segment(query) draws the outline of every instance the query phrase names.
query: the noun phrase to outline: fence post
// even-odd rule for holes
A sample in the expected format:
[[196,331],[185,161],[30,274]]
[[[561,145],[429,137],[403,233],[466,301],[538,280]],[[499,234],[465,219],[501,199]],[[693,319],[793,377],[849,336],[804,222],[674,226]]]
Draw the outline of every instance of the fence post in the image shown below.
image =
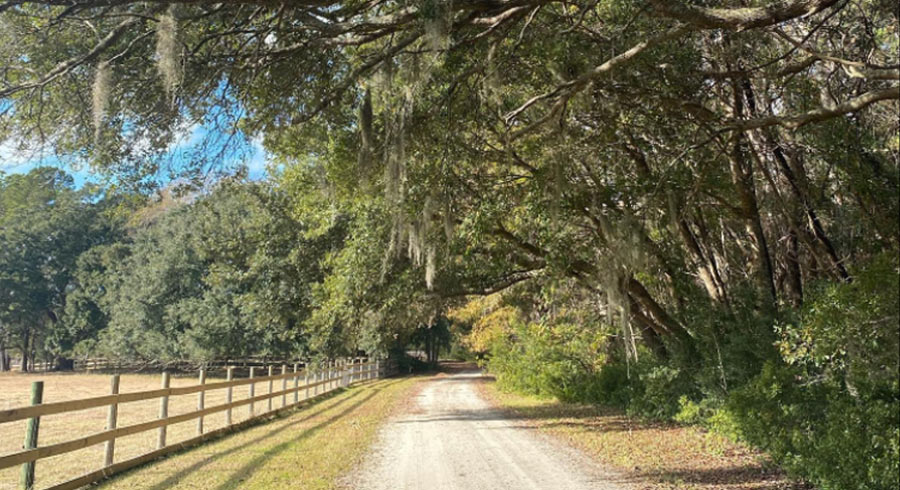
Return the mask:
[[304,377],[305,395],[304,400],[308,400],[310,397],[310,386],[309,365],[305,363],[304,369],[304,373],[305,373]]
[[330,384],[332,390],[338,387],[339,382],[337,378],[338,364],[338,360],[332,360],[331,378],[332,380]]
[[[252,399],[255,393],[255,382],[251,382],[249,385],[249,398]],[[249,414],[252,419],[254,412],[254,403],[252,400],[249,404]],[[255,374],[255,367],[251,366],[249,372],[249,378],[252,380]]]
[[[198,398],[197,407],[198,411],[202,411],[204,409],[205,401],[205,391],[203,390],[198,393]],[[197,431],[198,435],[202,435],[204,430],[203,426],[204,418],[202,414],[198,418],[197,427]],[[201,368],[199,375],[199,385],[205,385],[206,377],[206,370]]]
[[281,408],[285,407],[287,403],[287,397],[286,393],[287,387],[287,376],[286,378],[287,370],[287,366],[284,364],[282,364],[281,374],[282,376],[282,403]]
[[273,366],[269,365],[267,370],[268,380],[268,394],[270,395],[267,401],[267,411],[271,413],[273,406],[273,399],[271,395],[273,391],[273,380],[271,379],[273,375]]
[[375,374],[376,378],[380,378],[381,377],[380,364],[380,360],[377,358],[376,357],[375,364]]
[[[229,385],[226,390],[226,404],[229,405],[232,403],[233,387]],[[226,409],[226,426],[232,425],[232,408],[230,407]],[[233,367],[229,366],[227,369],[226,381],[233,381]]]
[[[40,416],[29,418],[26,425],[26,431],[24,445],[25,450],[37,448]],[[34,486],[35,461],[29,461],[22,465],[20,484],[20,489],[25,490],[31,490]],[[31,405],[38,405],[42,403],[43,387],[43,381],[33,381],[31,389]]]
[[332,390],[339,387],[339,380],[337,375],[338,369],[338,360],[336,359],[332,361],[331,378],[332,380],[330,384]]
[[[160,400],[159,415],[159,419],[164,419],[168,418],[168,407],[169,395],[163,395]],[[157,449],[163,449],[166,445],[167,426],[164,425],[159,428],[158,434]],[[163,372],[162,377],[162,388],[165,389],[169,388],[170,382],[170,376],[168,372]]]
[[298,363],[294,363],[293,370],[294,375],[293,380],[294,389],[293,398],[294,405],[297,405],[299,401],[299,377],[297,373],[298,371]]
[[323,367],[321,362],[319,362],[316,367],[316,371],[314,375],[314,379],[313,396],[314,397],[318,396],[320,391],[321,385],[320,387],[319,383],[322,379],[322,367]]
[[[117,428],[117,403],[114,402],[108,406],[107,423],[106,430],[112,430]],[[114,459],[115,439],[111,439],[105,442],[104,467],[107,467],[113,464]],[[111,376],[111,385],[110,394],[115,395],[119,394],[120,376],[117,374]]]

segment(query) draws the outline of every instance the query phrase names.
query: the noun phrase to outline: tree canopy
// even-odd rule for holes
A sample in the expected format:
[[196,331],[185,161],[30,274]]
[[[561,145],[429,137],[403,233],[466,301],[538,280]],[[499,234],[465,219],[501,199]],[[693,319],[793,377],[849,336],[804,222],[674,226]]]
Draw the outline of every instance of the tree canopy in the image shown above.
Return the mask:
[[[8,148],[52,152],[122,180],[156,173],[179,137],[199,125],[216,139],[180,170],[201,172],[217,167],[233,144],[259,137],[272,157],[270,181],[256,184],[234,179],[167,210],[143,201],[120,237],[71,246],[66,301],[46,295],[31,257],[6,251],[4,284],[29,283],[28,307],[17,304],[24,296],[4,294],[3,328],[20,312],[64,312],[69,329],[124,355],[207,358],[250,353],[384,351],[418,342],[433,346],[455,331],[512,387],[589,401],[616,403],[643,415],[723,421],[725,410],[744,435],[827,488],[886,488],[900,447],[878,433],[900,434],[897,421],[900,251],[900,13],[895,2],[879,0],[616,0],[561,2],[541,0],[301,0],[290,2],[263,0],[0,0],[0,142]],[[842,461],[839,441],[861,419],[880,429],[856,432],[854,457]],[[58,206],[60,234],[74,221],[65,214],[107,202],[72,196],[73,207]],[[2,202],[29,202],[15,182],[32,177],[6,176]],[[3,243],[20,244],[27,232],[3,221]],[[783,431],[769,431],[753,422],[766,416]],[[18,213],[18,204],[3,204],[3,214]]]

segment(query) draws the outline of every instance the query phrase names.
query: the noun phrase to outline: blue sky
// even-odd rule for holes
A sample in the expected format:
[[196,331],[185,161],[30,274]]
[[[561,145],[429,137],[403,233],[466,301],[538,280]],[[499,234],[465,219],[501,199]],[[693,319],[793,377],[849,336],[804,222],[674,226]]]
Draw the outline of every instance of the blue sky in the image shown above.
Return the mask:
[[[39,166],[54,166],[65,170],[73,176],[76,186],[80,187],[89,182],[97,183],[101,180],[85,166],[76,166],[55,156],[50,149],[45,154],[22,156],[12,145],[0,143],[0,171],[8,174],[25,173]],[[261,180],[267,176],[267,165],[269,157],[260,140],[248,140],[244,137],[239,144],[240,151],[229,152],[222,163],[221,168],[234,168],[241,164],[246,166],[251,180]],[[178,137],[164,158],[168,158],[177,169],[179,159],[186,158],[192,151],[196,152],[205,139],[210,137],[214,148],[220,135],[210,133],[204,126],[196,125],[187,129],[182,136]],[[169,175],[161,173],[153,178],[164,184],[169,180]]]

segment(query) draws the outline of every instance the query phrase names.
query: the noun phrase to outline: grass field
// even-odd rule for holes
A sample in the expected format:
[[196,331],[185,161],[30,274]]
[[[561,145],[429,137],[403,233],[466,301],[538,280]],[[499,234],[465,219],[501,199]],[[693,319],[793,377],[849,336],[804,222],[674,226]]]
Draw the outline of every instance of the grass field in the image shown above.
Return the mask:
[[[4,409],[28,405],[31,381],[44,380],[44,403],[104,395],[109,393],[110,375],[95,374],[55,373],[28,374],[9,373],[0,375],[0,408]],[[41,417],[39,445],[53,444],[104,430],[106,419],[106,406],[81,411]],[[100,444],[85,449],[38,461],[36,467],[36,487],[40,488],[69,479],[102,467],[104,447]],[[129,459],[155,449],[157,432],[153,430],[116,440],[116,461]],[[119,406],[118,423],[120,427],[156,419],[159,411],[159,399],[123,404]],[[21,449],[24,439],[25,421],[0,424],[0,455],[12,453]],[[161,381],[160,374],[122,374],[120,382],[120,393],[158,389]],[[196,436],[196,419],[168,427],[167,444],[174,444]],[[168,414],[172,416],[197,410],[197,394],[170,397]],[[17,467],[0,470],[0,490],[16,489],[19,472]],[[204,420],[205,432],[225,426],[225,412],[208,415]],[[205,407],[223,404],[225,399],[225,389],[206,391]],[[249,405],[233,409],[233,420],[237,423],[250,417]],[[171,387],[197,384],[196,377],[171,377]],[[249,385],[234,388],[234,401],[248,397]],[[267,393],[267,382],[256,383],[256,395]],[[266,409],[266,402],[255,404],[255,413],[259,414]],[[273,399],[273,408],[281,408],[281,396]],[[276,381],[274,390],[280,389],[280,382]],[[208,378],[207,383],[222,379]],[[292,397],[288,396],[288,403],[292,403]]]
[[484,395],[509,412],[523,424],[559,438],[584,451],[605,466],[621,472],[623,480],[642,490],[664,490],[737,489],[774,490],[800,489],[808,487],[789,480],[760,453],[698,428],[666,423],[654,423],[627,417],[618,411],[590,405],[566,403],[500,391],[491,380],[480,385]]
[[101,486],[103,490],[136,488],[158,490],[173,488],[221,490],[236,489],[314,489],[319,490],[339,488],[341,476],[357,463],[372,443],[378,428],[403,400],[417,382],[418,378],[400,378],[367,382],[327,397],[308,408],[257,426],[137,469],[110,480]]

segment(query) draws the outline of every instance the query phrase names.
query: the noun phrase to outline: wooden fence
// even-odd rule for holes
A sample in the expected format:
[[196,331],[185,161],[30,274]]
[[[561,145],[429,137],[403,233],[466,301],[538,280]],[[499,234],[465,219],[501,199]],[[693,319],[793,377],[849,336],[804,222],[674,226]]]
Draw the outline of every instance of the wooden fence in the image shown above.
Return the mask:
[[[169,453],[243,427],[261,418],[295,407],[302,402],[351,384],[384,376],[388,367],[380,360],[349,359],[331,362],[324,366],[299,368],[297,363],[289,373],[286,365],[281,365],[281,373],[273,374],[271,365],[266,376],[255,377],[255,367],[250,367],[250,377],[234,379],[234,367],[228,367],[226,381],[205,383],[206,372],[201,370],[197,386],[169,387],[169,373],[162,373],[162,388],[155,390],[119,394],[119,375],[112,375],[110,395],[42,404],[43,381],[35,381],[32,385],[31,406],[0,410],[0,424],[26,420],[24,443],[22,451],[0,456],[0,470],[21,465],[20,489],[33,489],[36,461],[104,443],[103,468],[49,487],[53,489],[72,489],[84,486]],[[106,430],[76,439],[44,446],[38,445],[40,420],[44,416],[72,412],[104,406],[108,407]],[[114,462],[115,439],[151,430],[158,431],[156,450],[124,461]],[[120,404],[159,398],[159,415],[157,419],[119,428],[117,421],[118,408]],[[196,436],[174,445],[166,445],[167,426],[197,419]],[[175,416],[168,416],[169,396],[198,394],[196,411]],[[267,401],[267,410],[239,423],[232,422],[232,410],[238,407]],[[204,432],[203,417],[225,411],[225,428]],[[225,403],[210,407],[205,406],[205,392],[218,389],[226,389]],[[250,384],[250,396],[245,399],[233,401],[233,388]],[[258,395],[254,394],[255,384],[268,381],[268,393]],[[282,397],[282,407],[272,410],[272,399]],[[276,380],[282,382],[279,390],[274,388]],[[287,402],[290,395],[292,403]]]
[[[264,367],[269,365],[286,363],[290,365],[303,360],[285,360],[257,358],[222,359],[199,363],[184,361],[165,362],[157,361],[132,361],[102,358],[77,358],[72,361],[72,371],[111,371],[115,372],[142,371],[160,371],[165,370],[183,372],[195,371],[201,365],[209,372],[217,370],[223,371],[230,367]],[[33,373],[46,372],[54,370],[54,363],[49,361],[29,362],[29,371]],[[22,359],[11,359],[10,366],[12,370],[22,371]]]

